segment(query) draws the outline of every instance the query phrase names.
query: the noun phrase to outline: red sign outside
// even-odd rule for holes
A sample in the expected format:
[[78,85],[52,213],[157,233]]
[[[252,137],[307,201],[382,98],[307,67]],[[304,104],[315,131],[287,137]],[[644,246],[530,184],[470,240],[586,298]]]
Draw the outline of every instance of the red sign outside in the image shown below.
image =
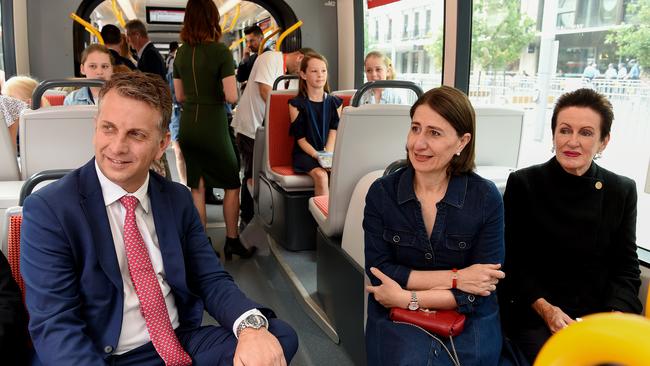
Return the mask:
[[367,8],[369,9],[385,5],[399,1],[400,0],[367,0]]

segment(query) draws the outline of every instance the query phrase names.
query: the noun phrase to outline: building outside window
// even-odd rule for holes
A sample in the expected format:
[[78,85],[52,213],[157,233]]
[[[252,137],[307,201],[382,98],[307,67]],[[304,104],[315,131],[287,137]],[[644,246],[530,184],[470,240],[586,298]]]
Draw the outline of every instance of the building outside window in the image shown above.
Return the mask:
[[420,13],[418,12],[417,11],[414,15],[414,22],[413,35],[414,37],[418,37],[420,32],[419,25],[419,21]]
[[403,39],[407,39],[408,37],[408,22],[409,18],[408,14],[404,14],[403,17],[403,28],[402,37]]

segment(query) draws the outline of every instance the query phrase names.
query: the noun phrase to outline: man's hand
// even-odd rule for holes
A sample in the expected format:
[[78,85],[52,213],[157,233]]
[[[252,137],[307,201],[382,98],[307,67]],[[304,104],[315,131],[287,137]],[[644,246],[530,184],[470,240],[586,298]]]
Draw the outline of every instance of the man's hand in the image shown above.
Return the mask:
[[535,301],[532,305],[533,308],[542,318],[551,332],[551,333],[555,333],[560,330],[566,327],[570,324],[576,322],[565,313],[560,308],[549,303],[544,298],[540,298]]
[[240,332],[237,346],[235,352],[233,362],[233,366],[286,366],[287,364],[279,341],[265,328],[256,329],[252,328],[245,328]]
[[380,271],[379,269],[372,267],[370,270],[373,275],[383,283],[377,286],[366,286],[366,291],[373,294],[376,300],[382,305],[387,308],[397,307],[400,308],[406,308],[410,302],[411,296],[409,291],[402,289],[398,283]]

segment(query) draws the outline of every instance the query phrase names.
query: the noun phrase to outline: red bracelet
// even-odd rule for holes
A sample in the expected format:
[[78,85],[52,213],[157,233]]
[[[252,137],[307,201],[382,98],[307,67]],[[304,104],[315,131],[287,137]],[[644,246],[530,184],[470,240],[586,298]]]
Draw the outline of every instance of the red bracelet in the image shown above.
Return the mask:
[[452,287],[450,288],[454,289],[457,288],[458,270],[455,268],[453,268],[452,271]]

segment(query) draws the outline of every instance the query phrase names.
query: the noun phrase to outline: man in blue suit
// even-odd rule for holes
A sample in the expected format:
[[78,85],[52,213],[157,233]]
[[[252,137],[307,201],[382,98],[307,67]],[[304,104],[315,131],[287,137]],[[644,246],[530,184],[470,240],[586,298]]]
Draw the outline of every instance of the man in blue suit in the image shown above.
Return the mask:
[[[167,124],[171,113],[171,99],[168,86],[156,75],[137,73],[117,74],[102,88],[94,138],[95,158],[79,169],[29,196],[25,202],[23,214],[21,271],[26,285],[26,304],[30,315],[29,328],[36,353],[34,364],[59,365],[287,365],[297,350],[297,336],[291,327],[276,318],[271,310],[263,308],[246,297],[223,269],[208,241],[187,187],[168,181],[148,170],[152,161],[163,154],[170,140]],[[216,319],[221,326],[200,326],[204,308]]]

